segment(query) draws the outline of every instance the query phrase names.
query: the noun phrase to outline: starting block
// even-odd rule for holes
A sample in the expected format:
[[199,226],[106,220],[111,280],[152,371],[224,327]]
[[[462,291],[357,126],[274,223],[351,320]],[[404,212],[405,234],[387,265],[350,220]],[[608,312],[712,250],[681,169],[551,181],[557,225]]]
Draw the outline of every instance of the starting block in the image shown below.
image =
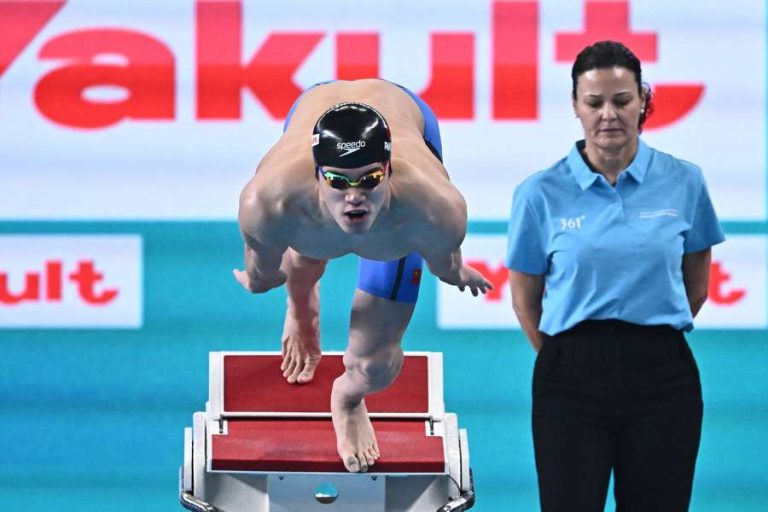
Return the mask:
[[179,472],[180,501],[183,507],[194,512],[368,512],[421,511],[458,512],[471,508],[475,502],[466,431],[458,427],[457,415],[444,411],[442,353],[407,352],[399,377],[385,391],[366,396],[366,403],[376,434],[381,456],[367,473],[348,473],[336,451],[336,440],[330,413],[330,396],[333,380],[344,372],[342,353],[325,353],[311,383],[302,385],[288,384],[282,376],[280,352],[211,352],[209,363],[209,399],[203,412],[193,413],[192,426],[184,429],[184,461]]

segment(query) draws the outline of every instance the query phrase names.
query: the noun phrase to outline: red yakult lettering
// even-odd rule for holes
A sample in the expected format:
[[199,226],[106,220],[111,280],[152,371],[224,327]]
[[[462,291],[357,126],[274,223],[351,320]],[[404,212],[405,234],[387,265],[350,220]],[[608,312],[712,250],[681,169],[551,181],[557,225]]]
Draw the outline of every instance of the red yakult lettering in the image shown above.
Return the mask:
[[38,300],[40,295],[40,275],[32,272],[25,274],[24,285],[22,292],[14,293],[9,290],[8,274],[0,272],[0,304],[14,305],[25,301]]
[[461,34],[443,34],[439,33],[431,35],[431,49],[432,65],[430,82],[426,88],[418,94],[432,109],[436,115],[442,119],[470,119],[474,117],[474,35],[469,33]]
[[493,119],[518,119],[529,120],[538,119],[538,67],[539,33],[538,0],[528,1],[494,1],[492,7],[492,55]]
[[89,304],[96,305],[101,305],[111,302],[118,294],[117,289],[104,289],[101,293],[97,293],[95,289],[96,284],[104,278],[103,274],[96,271],[94,265],[93,261],[80,261],[76,272],[71,273],[69,277],[73,282],[77,283],[80,297]]
[[200,1],[196,3],[197,25],[197,118],[202,119],[239,119],[241,115],[242,89],[247,87],[273,119],[281,119],[285,117],[294,101],[303,90],[293,81],[293,75],[324,36],[323,32],[287,33],[271,34],[247,64],[242,65],[242,6],[240,1]]
[[[23,288],[19,291],[10,291],[9,276],[7,272],[0,272],[0,305],[12,306],[27,302],[39,302],[44,300],[48,302],[59,302],[63,300],[63,263],[58,260],[47,260],[43,271],[25,273]],[[87,304],[95,306],[105,305],[113,301],[119,294],[119,290],[107,287],[97,292],[97,286],[104,278],[103,273],[97,271],[94,262],[89,260],[79,260],[76,269],[67,276],[68,280],[76,286],[79,297]],[[43,297],[41,286],[41,281],[45,281],[45,294]]]
[[[474,35],[470,33],[436,33],[431,35],[431,73],[429,83],[418,95],[428,103],[438,117],[442,119],[465,119],[474,117]],[[349,33],[344,32],[336,34],[336,78],[343,80],[350,80],[375,77],[379,77],[379,56],[380,38],[377,33]]]
[[[125,29],[94,28],[67,32],[55,36],[41,46],[38,58],[63,60],[63,66],[46,73],[34,87],[34,101],[41,114],[54,122],[71,128],[94,129],[107,127],[126,119],[149,120],[175,119],[177,81],[174,56],[164,42],[148,34]],[[196,0],[195,5],[195,112],[200,121],[242,118],[243,91],[248,91],[272,119],[283,119],[302,90],[293,77],[327,33],[323,31],[281,32],[269,33],[249,60],[243,59],[242,1],[238,0]],[[540,37],[539,0],[492,0],[490,28],[491,54],[490,82],[491,114],[494,120],[535,120],[539,118]],[[471,120],[475,115],[475,34],[470,32],[430,32],[430,80],[420,94],[441,119]],[[610,38],[623,41],[645,62],[655,62],[658,57],[658,33],[631,31],[628,0],[585,0],[583,30],[555,33],[555,61],[571,62],[581,48],[597,40]],[[65,4],[65,0],[30,1],[0,0],[0,77],[30,42]],[[379,76],[380,69],[380,35],[375,32],[339,32],[335,34],[336,78],[351,79]],[[701,83],[661,84],[654,86],[655,112],[644,125],[648,131],[678,122],[698,106],[705,87]],[[96,101],[85,94],[89,89],[103,86],[119,87],[126,92],[126,98],[115,101]],[[119,55],[120,63],[105,62],[104,57]]]
[[9,66],[30,42],[65,4],[65,0],[33,1],[27,1],[23,2],[17,1],[0,1],[0,78]]
[[743,289],[733,288],[727,291],[725,290],[725,286],[731,279],[731,274],[724,270],[722,263],[718,261],[713,261],[710,270],[710,277],[708,289],[708,294],[709,300],[718,305],[731,305],[736,303],[743,299],[747,292]]
[[[658,36],[656,32],[636,32],[630,29],[629,0],[586,0],[584,4],[584,30],[578,33],[560,32],[555,35],[556,62],[572,62],[584,47],[600,40],[615,40],[620,41],[633,51],[640,60],[646,62],[656,62],[658,58]],[[650,130],[660,128],[677,122],[693,110],[702,96],[704,88],[703,84],[692,83],[688,84],[658,84],[653,89],[654,114],[648,117],[643,129]]]
[[379,67],[380,39],[378,33],[357,33],[341,32],[336,35],[335,41],[336,45],[336,77],[341,80],[352,80],[379,76]]
[[[66,60],[68,64],[48,73],[39,81],[35,90],[35,100],[42,113],[55,122],[69,126],[81,128],[104,128],[125,119],[173,119],[175,102],[174,57],[165,44],[147,35],[127,30],[102,29],[66,33],[47,42],[40,51],[40,58]],[[98,86],[119,86],[128,92],[128,98],[117,101],[90,101],[84,94],[86,89]],[[119,54],[127,62],[118,64],[95,63],[98,56]]]
[[704,88],[703,84],[658,84],[653,89],[654,114],[649,117],[644,125],[644,129],[652,130],[676,123],[691,112],[699,102],[703,94]]
[[560,32],[555,35],[556,58],[557,62],[572,62],[581,50],[585,47],[601,40],[611,40],[620,41],[629,48],[642,61],[655,62],[657,58],[657,34],[653,32],[635,32],[631,30],[629,20],[629,1],[605,0],[586,0],[584,6],[584,30],[578,33]]
[[62,262],[58,261],[46,261],[46,299],[50,301],[60,301],[62,298]]

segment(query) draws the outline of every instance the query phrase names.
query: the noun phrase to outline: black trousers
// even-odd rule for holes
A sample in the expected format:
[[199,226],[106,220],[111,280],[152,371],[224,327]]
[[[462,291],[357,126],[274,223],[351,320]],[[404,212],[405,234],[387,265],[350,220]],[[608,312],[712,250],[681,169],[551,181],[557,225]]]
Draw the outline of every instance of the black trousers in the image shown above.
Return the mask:
[[611,470],[614,474],[614,493],[618,512],[679,512],[688,510],[702,423],[701,388],[697,366],[683,334],[667,326],[642,326],[614,320],[587,321],[553,337],[546,337],[536,360],[533,381],[533,434],[541,507],[543,512],[603,512]]

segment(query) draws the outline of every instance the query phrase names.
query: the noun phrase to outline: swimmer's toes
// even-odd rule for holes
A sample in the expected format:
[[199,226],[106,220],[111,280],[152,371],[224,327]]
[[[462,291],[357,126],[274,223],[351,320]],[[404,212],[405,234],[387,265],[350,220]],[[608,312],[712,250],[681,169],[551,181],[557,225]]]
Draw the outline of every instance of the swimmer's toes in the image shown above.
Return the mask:
[[314,370],[314,368],[310,369],[305,368],[298,376],[297,378],[297,382],[302,384],[310,382],[313,378]]
[[344,460],[344,464],[347,470],[351,472],[360,472],[361,468],[357,458],[353,455],[348,455]]

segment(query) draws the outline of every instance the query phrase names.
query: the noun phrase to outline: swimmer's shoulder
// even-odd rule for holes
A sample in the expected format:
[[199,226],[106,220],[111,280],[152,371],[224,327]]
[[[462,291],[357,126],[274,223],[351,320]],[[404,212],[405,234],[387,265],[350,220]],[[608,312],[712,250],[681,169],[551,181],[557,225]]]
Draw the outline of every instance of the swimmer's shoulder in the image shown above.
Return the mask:
[[323,100],[331,102],[346,101],[359,101],[363,102],[382,96],[388,96],[394,94],[399,94],[402,90],[400,87],[386,80],[375,78],[367,78],[369,79],[347,80],[336,80],[314,86],[306,90],[303,95],[302,101],[306,100],[308,104]]
[[240,211],[250,219],[250,223],[267,223],[278,225],[291,222],[289,218],[304,203],[310,201],[316,191],[316,186],[311,159],[287,153],[273,152],[263,159],[253,176],[245,186],[240,197]]
[[442,163],[429,149],[422,139],[400,140],[398,145],[393,142],[392,158],[391,162],[392,168],[392,178],[397,182],[402,182],[403,187],[412,192],[426,194],[434,200],[444,197],[452,197],[459,192],[451,182],[447,171]]
[[446,174],[439,173],[434,170],[424,170],[407,164],[398,168],[393,166],[393,193],[398,209],[414,227],[414,231],[424,234],[433,243],[447,243],[452,246],[463,237],[466,226],[466,202],[456,187],[451,183]]

